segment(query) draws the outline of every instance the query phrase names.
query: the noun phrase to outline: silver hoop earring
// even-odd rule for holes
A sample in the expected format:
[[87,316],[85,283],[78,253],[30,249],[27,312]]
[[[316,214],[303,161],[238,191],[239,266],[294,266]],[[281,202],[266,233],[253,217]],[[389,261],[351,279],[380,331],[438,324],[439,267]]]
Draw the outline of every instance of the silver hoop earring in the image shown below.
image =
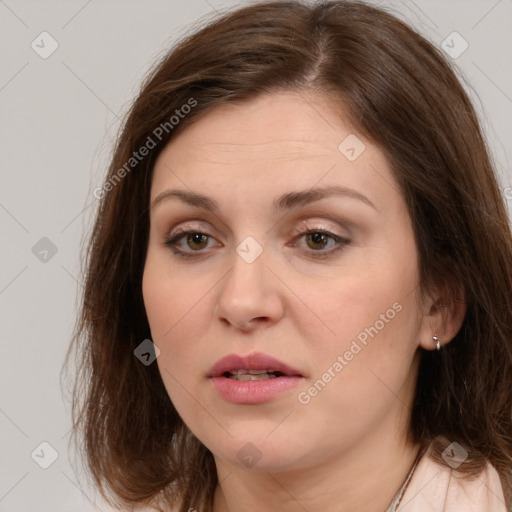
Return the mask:
[[441,347],[441,344],[436,334],[435,333],[432,339],[436,343],[436,347],[437,351],[440,351]]

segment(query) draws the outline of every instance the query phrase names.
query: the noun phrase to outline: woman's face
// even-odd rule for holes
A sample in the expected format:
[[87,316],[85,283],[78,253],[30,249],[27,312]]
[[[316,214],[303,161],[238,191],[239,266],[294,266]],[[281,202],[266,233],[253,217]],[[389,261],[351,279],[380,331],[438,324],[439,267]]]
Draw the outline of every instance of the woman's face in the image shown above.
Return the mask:
[[221,106],[187,128],[163,150],[156,162],[151,190],[150,235],[143,279],[143,294],[153,340],[160,351],[157,364],[171,401],[190,430],[224,464],[267,469],[307,468],[348,452],[359,443],[404,436],[417,374],[418,346],[433,334],[426,312],[421,310],[418,261],[412,227],[403,198],[383,153],[344,122],[338,106],[304,94],[276,93],[243,103]]

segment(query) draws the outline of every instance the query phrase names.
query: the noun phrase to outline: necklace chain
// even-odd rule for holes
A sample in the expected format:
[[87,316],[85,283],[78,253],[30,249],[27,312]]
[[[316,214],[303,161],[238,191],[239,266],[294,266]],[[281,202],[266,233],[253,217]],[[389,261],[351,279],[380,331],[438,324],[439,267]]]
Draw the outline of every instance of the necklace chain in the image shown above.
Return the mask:
[[410,471],[401,487],[386,510],[386,512],[396,512],[397,509],[401,501],[415,470],[418,463],[425,450],[426,449],[420,449]]

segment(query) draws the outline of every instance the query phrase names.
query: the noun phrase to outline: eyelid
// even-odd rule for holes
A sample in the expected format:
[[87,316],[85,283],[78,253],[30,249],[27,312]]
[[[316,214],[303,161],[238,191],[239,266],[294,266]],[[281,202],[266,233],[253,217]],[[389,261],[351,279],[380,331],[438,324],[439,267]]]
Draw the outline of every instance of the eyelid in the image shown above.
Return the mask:
[[[325,216],[324,218],[321,216],[316,216],[317,218],[322,219],[321,221],[317,220],[311,220],[311,217],[303,218],[299,219],[300,227],[293,228],[295,232],[303,232],[313,230],[325,230],[331,232],[336,235],[342,237],[347,237],[347,238],[351,236],[351,231],[349,228],[348,224],[340,219],[336,220],[337,219],[332,220],[332,216]],[[343,228],[346,233],[346,236],[340,233],[340,227]],[[330,221],[330,223],[321,225],[322,220],[325,224],[326,221]],[[334,227],[333,222],[335,225]]]
[[[328,226],[320,226],[315,224],[315,221],[307,221],[304,219],[298,219],[298,221],[302,223],[299,227],[294,227],[294,234],[306,233],[312,230],[327,231],[341,238],[351,238],[350,231],[346,225],[340,221],[338,223],[344,227],[349,234],[346,236],[335,232],[335,228]],[[201,225],[193,224],[194,220],[181,225],[175,229],[171,229],[171,231],[166,234],[166,239],[172,238],[178,235],[191,231],[199,232],[205,234],[212,238],[211,234],[207,233],[210,228],[203,228]]]
[[182,225],[177,228],[169,233],[164,237],[165,242],[163,244],[168,245],[171,240],[181,239],[184,235],[192,233],[198,233],[202,234],[206,236],[210,239],[215,239],[215,237],[210,234],[208,228],[204,229],[201,227],[190,225]]

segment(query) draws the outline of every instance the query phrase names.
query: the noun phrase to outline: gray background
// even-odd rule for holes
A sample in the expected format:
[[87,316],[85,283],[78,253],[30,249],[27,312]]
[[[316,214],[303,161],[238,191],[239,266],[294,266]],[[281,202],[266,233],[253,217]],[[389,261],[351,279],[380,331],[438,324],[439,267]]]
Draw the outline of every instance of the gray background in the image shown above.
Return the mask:
[[[204,0],[132,1],[116,2],[111,0],[51,1],[0,0],[1,70],[0,74],[1,164],[0,218],[2,233],[0,288],[1,319],[0,390],[0,512],[111,510],[75,475],[67,448],[71,416],[60,386],[59,374],[73,328],[81,278],[79,274],[80,240],[90,225],[96,202],[91,190],[101,185],[117,128],[145,72],[173,39],[183,36],[198,19],[210,13],[247,2]],[[512,120],[512,74],[510,65],[512,49],[512,0],[444,1],[415,1],[373,2],[393,7],[402,17],[439,46],[455,30],[466,40],[470,47],[453,61],[467,81],[467,86],[481,118],[510,209],[512,204],[512,175],[510,167]],[[47,51],[50,43],[38,36],[46,30],[60,46],[45,60],[31,46],[33,41]],[[51,450],[41,443],[48,442],[58,453],[58,458],[45,470],[39,465],[51,462]],[[53,254],[44,236],[50,240],[57,252]],[[460,41],[452,40],[455,51],[461,48]]]

